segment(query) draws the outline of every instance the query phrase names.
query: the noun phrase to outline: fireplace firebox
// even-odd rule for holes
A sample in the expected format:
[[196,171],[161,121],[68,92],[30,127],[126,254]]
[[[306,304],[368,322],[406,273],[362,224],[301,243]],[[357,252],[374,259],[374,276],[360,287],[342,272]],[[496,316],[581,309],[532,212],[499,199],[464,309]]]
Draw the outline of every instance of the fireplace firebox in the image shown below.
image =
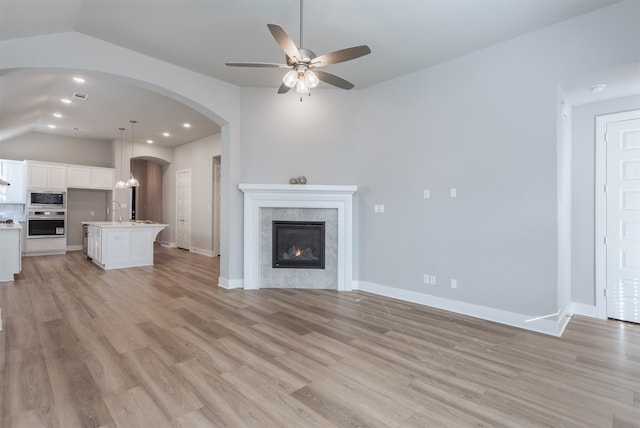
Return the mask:
[[321,269],[325,269],[325,222],[295,221],[272,221],[272,268]]

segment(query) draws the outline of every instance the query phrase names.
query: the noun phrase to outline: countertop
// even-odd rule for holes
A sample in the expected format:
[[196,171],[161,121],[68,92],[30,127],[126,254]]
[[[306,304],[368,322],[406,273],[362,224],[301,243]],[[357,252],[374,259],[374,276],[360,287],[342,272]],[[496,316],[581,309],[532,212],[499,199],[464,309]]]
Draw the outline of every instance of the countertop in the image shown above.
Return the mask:
[[168,224],[154,223],[155,222],[137,221],[132,222],[130,221],[115,222],[103,221],[85,221],[81,223],[100,227],[112,227],[114,228],[118,227],[122,228],[137,227],[154,227],[161,226],[165,227],[169,226]]
[[22,228],[19,222],[14,222],[13,224],[1,223],[0,224],[0,230],[18,230],[22,229]]

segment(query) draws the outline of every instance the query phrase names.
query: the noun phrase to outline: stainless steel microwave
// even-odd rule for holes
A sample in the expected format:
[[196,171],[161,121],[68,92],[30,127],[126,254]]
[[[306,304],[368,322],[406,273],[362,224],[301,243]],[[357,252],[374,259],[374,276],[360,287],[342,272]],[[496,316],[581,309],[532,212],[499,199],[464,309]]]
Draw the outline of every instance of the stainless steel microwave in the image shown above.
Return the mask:
[[51,208],[62,209],[66,208],[66,192],[60,191],[29,190],[28,195],[28,206],[32,208]]

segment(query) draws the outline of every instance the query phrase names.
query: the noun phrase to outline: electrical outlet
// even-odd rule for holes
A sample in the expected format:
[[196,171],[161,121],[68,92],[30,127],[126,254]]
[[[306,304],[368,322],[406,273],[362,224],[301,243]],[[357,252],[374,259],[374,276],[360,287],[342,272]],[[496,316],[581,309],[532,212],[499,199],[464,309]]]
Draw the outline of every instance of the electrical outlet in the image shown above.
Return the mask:
[[384,213],[385,212],[385,208],[384,204],[380,204],[379,207],[380,213]]
[[434,276],[430,276],[429,279],[429,283],[432,285],[436,285],[436,277]]
[[374,207],[374,213],[380,213],[380,206],[379,204],[375,204]]
[[430,191],[429,189],[425,189],[423,192],[423,195],[424,199],[430,199]]
[[428,284],[430,283],[429,276],[428,274],[424,274],[423,279],[424,284]]
[[455,188],[450,188],[450,197],[454,198],[457,197],[457,189]]
[[450,285],[452,289],[456,289],[457,287],[457,280],[455,279],[451,279]]

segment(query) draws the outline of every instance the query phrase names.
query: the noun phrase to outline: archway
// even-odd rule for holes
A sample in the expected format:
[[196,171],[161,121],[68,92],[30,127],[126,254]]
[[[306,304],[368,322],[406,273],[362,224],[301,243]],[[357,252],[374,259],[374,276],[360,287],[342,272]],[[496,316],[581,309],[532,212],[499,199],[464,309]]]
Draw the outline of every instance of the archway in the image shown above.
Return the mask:
[[[46,70],[85,71],[101,73],[128,84],[139,86],[174,99],[194,109],[221,126],[221,146],[222,158],[221,197],[222,201],[221,224],[221,256],[219,285],[230,288],[242,286],[242,196],[238,190],[239,174],[240,132],[232,124],[240,124],[240,97],[238,88],[217,80],[165,62],[74,32],[68,32],[0,42],[1,70],[6,72],[31,69]],[[67,52],[76,52],[71,57]]]

